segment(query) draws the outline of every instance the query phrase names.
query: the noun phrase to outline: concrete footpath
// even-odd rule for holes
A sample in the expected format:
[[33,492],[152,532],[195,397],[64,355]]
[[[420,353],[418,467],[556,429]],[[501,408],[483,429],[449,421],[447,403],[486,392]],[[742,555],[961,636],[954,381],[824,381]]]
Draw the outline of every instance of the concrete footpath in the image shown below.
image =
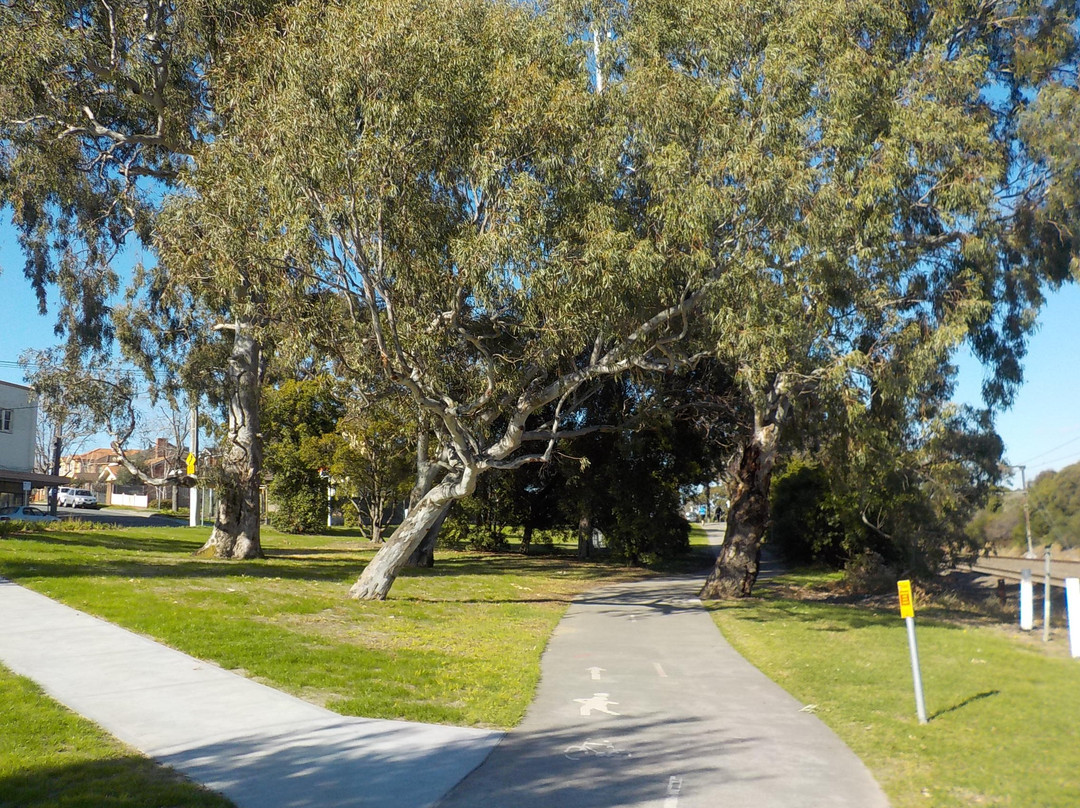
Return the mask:
[[479,730],[342,717],[63,606],[0,579],[0,662],[43,686],[49,694],[135,748],[231,798],[240,808],[327,808],[373,806],[384,808],[533,808],[886,808],[887,800],[861,761],[811,713],[732,650],[695,597],[701,580],[681,578],[604,587],[575,600],[555,632],[543,657],[541,686],[523,724],[507,735]]
[[171,649],[0,579],[0,661],[14,672],[34,680],[54,699],[93,721],[125,743],[231,799],[240,808],[423,808],[432,804],[483,760],[503,735],[496,732],[431,725],[345,717]]

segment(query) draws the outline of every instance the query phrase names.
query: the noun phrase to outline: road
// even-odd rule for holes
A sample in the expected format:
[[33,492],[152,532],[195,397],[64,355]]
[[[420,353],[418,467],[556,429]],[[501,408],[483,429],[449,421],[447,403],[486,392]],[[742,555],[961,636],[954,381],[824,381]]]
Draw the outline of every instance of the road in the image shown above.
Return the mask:
[[160,515],[152,511],[133,511],[117,508],[85,509],[81,508],[57,507],[57,515],[61,518],[79,519],[89,522],[107,523],[122,527],[168,527],[183,526],[187,524],[185,520]]

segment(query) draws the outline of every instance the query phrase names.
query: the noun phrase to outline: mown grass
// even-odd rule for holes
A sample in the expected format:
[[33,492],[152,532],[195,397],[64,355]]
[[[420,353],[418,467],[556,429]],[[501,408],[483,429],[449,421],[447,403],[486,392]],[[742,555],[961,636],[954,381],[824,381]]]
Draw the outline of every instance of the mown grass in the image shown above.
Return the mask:
[[231,802],[186,780],[170,769],[157,765],[124,746],[90,722],[75,715],[46,697],[36,685],[0,666],[0,713],[3,717],[0,734],[0,808],[144,808],[148,806],[184,806],[188,808],[230,808]]
[[1080,662],[1065,657],[1063,638],[1046,647],[940,605],[917,615],[917,631],[929,724],[921,726],[917,723],[905,625],[897,611],[792,597],[792,593],[823,582],[817,573],[802,573],[761,588],[761,597],[712,607],[714,618],[727,638],[746,658],[816,712],[868,765],[896,808],[982,806],[1065,808],[1080,805],[1080,780],[1076,773],[1075,729],[1080,725]]
[[345,714],[488,727],[511,727],[520,720],[534,692],[545,642],[573,596],[599,582],[644,574],[615,565],[595,562],[581,563],[560,553],[533,556],[441,552],[434,570],[406,570],[385,602],[358,602],[347,599],[347,589],[376,549],[346,533],[324,537],[296,537],[265,531],[266,560],[229,563],[192,557],[205,536],[205,529],[180,527],[19,533],[0,543],[0,574],[67,604]]

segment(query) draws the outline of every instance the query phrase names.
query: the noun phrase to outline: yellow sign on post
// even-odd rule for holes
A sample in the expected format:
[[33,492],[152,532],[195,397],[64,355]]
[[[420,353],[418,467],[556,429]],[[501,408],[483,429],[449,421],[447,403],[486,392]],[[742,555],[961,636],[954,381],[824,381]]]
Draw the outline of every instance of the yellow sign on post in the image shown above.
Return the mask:
[[901,616],[906,624],[913,675],[913,681],[918,719],[920,724],[926,724],[928,720],[926,713],[915,628],[913,594],[910,580],[898,581],[898,590]]
[[907,580],[898,581],[898,586],[900,610],[901,617],[904,618],[914,617],[914,609],[911,582]]
[[193,453],[189,453],[186,458],[187,472],[188,476],[193,476],[195,474],[196,466],[196,457]]

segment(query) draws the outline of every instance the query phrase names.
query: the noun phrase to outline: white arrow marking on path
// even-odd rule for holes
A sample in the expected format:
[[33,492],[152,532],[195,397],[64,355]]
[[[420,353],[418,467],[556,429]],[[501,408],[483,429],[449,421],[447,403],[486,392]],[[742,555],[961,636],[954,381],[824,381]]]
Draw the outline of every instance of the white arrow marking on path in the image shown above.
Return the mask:
[[659,676],[663,678],[667,678],[667,674],[659,663],[653,663],[653,664],[656,671]]
[[605,713],[609,715],[618,716],[620,714],[610,710],[609,705],[618,703],[608,699],[608,693],[595,693],[590,699],[574,699],[575,702],[581,704],[580,713],[583,716],[590,716],[593,711]]
[[591,674],[591,680],[600,680],[600,673],[605,671],[606,669],[594,666],[587,669]]
[[666,798],[664,802],[663,808],[677,808],[679,795],[681,791],[682,783],[682,778],[678,776],[671,776],[669,780]]

